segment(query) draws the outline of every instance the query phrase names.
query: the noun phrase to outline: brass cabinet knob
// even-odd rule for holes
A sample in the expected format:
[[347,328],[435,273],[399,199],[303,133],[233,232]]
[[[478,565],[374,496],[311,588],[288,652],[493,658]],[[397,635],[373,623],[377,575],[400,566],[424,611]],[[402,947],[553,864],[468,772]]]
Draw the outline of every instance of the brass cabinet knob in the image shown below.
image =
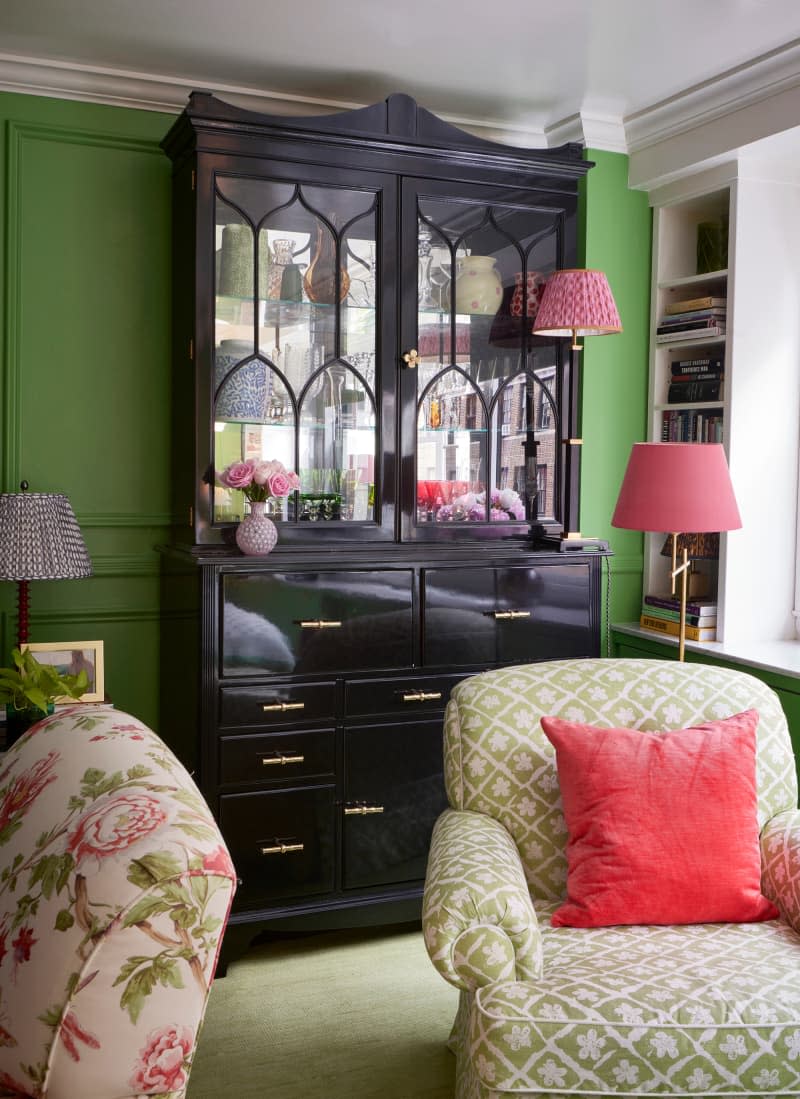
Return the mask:
[[402,355],[402,359],[409,368],[413,369],[418,365],[419,359],[419,355],[417,349],[412,349]]

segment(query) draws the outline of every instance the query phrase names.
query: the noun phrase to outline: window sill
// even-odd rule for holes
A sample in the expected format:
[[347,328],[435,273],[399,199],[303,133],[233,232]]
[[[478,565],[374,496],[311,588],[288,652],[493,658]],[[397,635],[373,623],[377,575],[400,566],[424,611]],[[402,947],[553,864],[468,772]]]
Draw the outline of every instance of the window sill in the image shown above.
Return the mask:
[[[685,646],[688,651],[709,655],[733,663],[749,666],[800,679],[800,640],[785,640],[726,643],[722,642],[699,642],[686,640]],[[635,623],[613,624],[610,628],[616,632],[638,637],[667,646],[678,647],[677,638],[669,637],[644,629]]]

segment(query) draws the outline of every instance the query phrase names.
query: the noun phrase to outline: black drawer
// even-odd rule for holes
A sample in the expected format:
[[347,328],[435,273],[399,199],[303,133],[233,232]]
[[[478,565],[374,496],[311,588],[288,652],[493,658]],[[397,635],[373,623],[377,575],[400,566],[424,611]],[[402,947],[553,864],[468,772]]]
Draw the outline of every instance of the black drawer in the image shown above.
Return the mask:
[[235,905],[237,909],[251,908],[283,898],[328,892],[334,888],[335,844],[334,787],[328,785],[296,790],[223,795],[220,800],[220,825],[241,882],[237,892]]
[[220,740],[220,774],[222,784],[245,783],[280,783],[291,785],[298,779],[333,775],[335,764],[335,732],[332,728],[309,731],[289,731],[272,733],[267,735],[229,736]]
[[244,687],[223,687],[220,691],[220,721],[222,726],[255,726],[266,727],[284,724],[301,724],[320,719],[329,719],[334,715],[336,706],[336,685],[332,681],[316,684],[269,684]]
[[427,665],[463,665],[504,663],[593,655],[593,643],[590,610],[590,566],[586,563],[494,568],[449,568],[423,570],[423,663]]
[[413,575],[411,569],[301,572],[260,572],[227,574],[222,577],[222,674],[228,677],[258,673],[295,674],[401,667],[412,664],[412,617]]
[[368,717],[380,714],[402,714],[412,717],[416,714],[441,710],[446,705],[453,687],[462,679],[463,675],[434,676],[412,675],[407,678],[386,680],[353,680],[347,682],[345,690],[345,710],[348,717]]

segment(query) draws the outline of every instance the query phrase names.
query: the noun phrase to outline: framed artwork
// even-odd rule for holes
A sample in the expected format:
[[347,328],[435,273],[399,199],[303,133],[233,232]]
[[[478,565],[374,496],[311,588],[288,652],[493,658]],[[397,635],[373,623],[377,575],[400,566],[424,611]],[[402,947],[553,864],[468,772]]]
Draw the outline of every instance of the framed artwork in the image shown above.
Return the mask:
[[[85,670],[88,678],[88,689],[77,701],[84,702],[104,701],[104,679],[103,641],[64,641],[51,643],[30,643],[23,645],[23,649],[31,650],[40,664],[53,665],[60,674],[77,675],[81,670]],[[57,700],[63,702],[76,701],[66,698]]]

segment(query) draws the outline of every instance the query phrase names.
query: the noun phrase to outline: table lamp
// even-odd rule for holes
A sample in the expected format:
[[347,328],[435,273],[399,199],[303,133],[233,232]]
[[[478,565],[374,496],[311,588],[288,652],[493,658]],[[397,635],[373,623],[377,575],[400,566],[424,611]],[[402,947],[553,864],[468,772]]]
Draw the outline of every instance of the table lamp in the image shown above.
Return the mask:
[[602,271],[590,269],[561,269],[554,272],[547,280],[535,320],[533,334],[572,338],[572,350],[579,351],[583,348],[577,341],[578,335],[598,335],[618,333],[622,331],[620,317],[606,276]]
[[27,482],[22,481],[20,493],[0,493],[0,580],[16,581],[18,586],[18,627],[17,648],[28,642],[29,581],[83,578],[92,575],[92,564],[68,498],[62,494],[27,492]]
[[687,576],[690,564],[686,540],[681,547],[681,563],[676,563],[679,534],[727,531],[740,528],[742,524],[722,444],[715,443],[634,443],[611,522],[614,527],[643,531],[671,533],[675,550],[671,575],[673,595],[676,590],[676,580],[680,580],[679,660],[684,661],[687,593]]
[[[578,342],[578,335],[602,335],[622,332],[620,317],[606,276],[602,271],[590,269],[561,269],[553,272],[545,284],[532,331],[536,335],[560,337],[571,337],[571,353],[579,352],[583,348]],[[571,531],[571,525],[579,526],[578,515],[571,516],[569,500],[578,498],[580,473],[578,456],[583,440],[574,436],[577,432],[579,373],[574,362],[570,374],[569,397],[569,422],[567,436],[561,441],[565,447],[564,467],[565,499],[564,532],[562,536],[566,541],[580,540],[580,531]]]

